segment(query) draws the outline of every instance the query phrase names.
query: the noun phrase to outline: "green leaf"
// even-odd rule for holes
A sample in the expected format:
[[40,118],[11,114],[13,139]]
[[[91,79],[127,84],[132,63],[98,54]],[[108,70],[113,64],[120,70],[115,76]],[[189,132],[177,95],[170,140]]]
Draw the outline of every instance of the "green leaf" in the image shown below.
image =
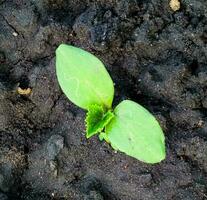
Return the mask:
[[80,107],[88,110],[89,106],[93,104],[101,105],[106,108],[110,109],[112,104],[114,93],[114,89],[113,82],[110,76],[106,70],[102,62],[96,57],[90,53],[79,48],[74,47],[69,45],[61,44],[56,51],[56,71],[58,80],[61,87],[66,96],[75,104]]
[[165,141],[163,132],[159,124],[152,114],[145,109],[145,108],[138,104],[134,102],[129,100],[125,100],[120,103],[114,110],[115,117],[111,121],[106,127],[105,131],[109,140],[113,147],[115,147],[122,152],[139,160],[148,163],[157,163],[165,158]]
[[85,123],[86,121],[86,137],[88,138],[92,136],[97,133],[97,129],[99,129],[99,127],[97,127],[97,125],[102,119],[104,114],[104,110],[103,107],[95,104],[90,106],[86,116]]
[[101,132],[99,135],[99,140],[102,141],[104,140],[108,143],[110,143],[112,148],[116,151],[119,149],[116,147],[111,143],[110,142],[106,133],[105,132]]
[[100,106],[95,104],[96,105],[91,105],[89,108],[89,110],[86,117],[86,137],[89,138],[98,133],[102,131],[105,127],[111,120],[114,116],[114,114],[110,111],[109,111],[106,113],[104,113],[104,111],[103,107]]
[[104,132],[100,132],[99,136],[99,140],[101,141],[105,140],[108,144],[109,142],[109,141],[106,133]]

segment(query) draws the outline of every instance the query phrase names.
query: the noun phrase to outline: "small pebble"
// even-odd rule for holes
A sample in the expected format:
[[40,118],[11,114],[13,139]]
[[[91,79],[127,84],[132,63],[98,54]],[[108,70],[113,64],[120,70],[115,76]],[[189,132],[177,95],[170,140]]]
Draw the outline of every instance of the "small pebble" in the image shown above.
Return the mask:
[[16,37],[18,36],[18,33],[14,32],[11,34]]
[[170,8],[174,11],[178,11],[180,8],[180,1],[178,0],[170,0],[170,4],[169,2]]
[[31,94],[31,90],[32,92],[31,88],[23,89],[19,87],[18,88],[17,90],[18,94],[23,95],[27,95]]
[[198,124],[197,125],[198,127],[202,127],[204,125],[204,121],[203,120],[199,120]]

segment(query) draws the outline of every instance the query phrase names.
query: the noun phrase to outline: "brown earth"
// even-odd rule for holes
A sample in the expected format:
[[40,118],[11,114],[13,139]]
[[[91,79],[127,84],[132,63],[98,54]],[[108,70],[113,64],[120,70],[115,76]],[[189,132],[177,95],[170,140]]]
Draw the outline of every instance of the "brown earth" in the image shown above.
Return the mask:
[[[175,12],[169,7],[169,0],[14,0],[0,0],[0,192],[0,200],[111,200],[198,200],[207,199],[207,0],[182,0],[180,9]],[[105,143],[100,143],[96,136],[87,141],[84,135],[84,122],[85,112],[74,105],[67,99],[60,89],[56,79],[55,70],[55,50],[60,43],[71,44],[85,49],[93,53],[104,62],[115,83],[116,93],[114,105],[122,99],[131,99],[143,105],[155,115],[164,129],[166,138],[167,158],[161,164],[149,165],[140,162],[121,153],[116,153]],[[26,96],[18,94],[17,87],[23,89],[32,88],[32,93]]]

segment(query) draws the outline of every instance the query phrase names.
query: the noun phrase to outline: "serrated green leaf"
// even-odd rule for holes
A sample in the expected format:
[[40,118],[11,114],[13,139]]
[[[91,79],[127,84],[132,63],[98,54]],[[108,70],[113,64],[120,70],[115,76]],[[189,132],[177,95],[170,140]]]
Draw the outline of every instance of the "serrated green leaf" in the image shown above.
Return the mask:
[[61,87],[66,96],[75,104],[80,107],[88,110],[89,106],[93,104],[101,105],[109,109],[110,109],[112,104],[114,93],[114,89],[113,82],[110,76],[106,70],[102,62],[96,57],[90,53],[79,48],[74,47],[69,45],[61,44],[56,51],[56,71],[58,80]]
[[148,163],[157,163],[165,158],[165,148],[164,135],[161,128],[159,124],[152,114],[140,105],[134,102],[129,100],[125,100],[120,103],[114,110],[115,117],[111,121],[106,127],[105,131],[109,140],[112,145],[122,152],[126,153],[128,155],[136,158],[141,161]]
[[89,138],[98,133],[101,132],[114,116],[114,114],[110,111],[104,113],[104,108],[98,105],[91,105],[89,108],[89,110],[86,117],[86,137]]
[[85,123],[86,121],[86,137],[88,138],[92,136],[97,133],[97,125],[102,119],[104,114],[104,110],[103,107],[95,104],[90,106],[86,116]]

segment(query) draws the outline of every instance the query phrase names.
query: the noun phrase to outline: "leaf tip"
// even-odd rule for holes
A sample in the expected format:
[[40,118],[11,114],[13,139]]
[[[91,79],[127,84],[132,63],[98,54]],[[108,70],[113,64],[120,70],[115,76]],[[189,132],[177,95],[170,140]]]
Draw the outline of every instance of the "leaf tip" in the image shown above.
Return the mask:
[[63,43],[59,45],[56,50],[56,53],[60,51],[67,46],[67,45]]

